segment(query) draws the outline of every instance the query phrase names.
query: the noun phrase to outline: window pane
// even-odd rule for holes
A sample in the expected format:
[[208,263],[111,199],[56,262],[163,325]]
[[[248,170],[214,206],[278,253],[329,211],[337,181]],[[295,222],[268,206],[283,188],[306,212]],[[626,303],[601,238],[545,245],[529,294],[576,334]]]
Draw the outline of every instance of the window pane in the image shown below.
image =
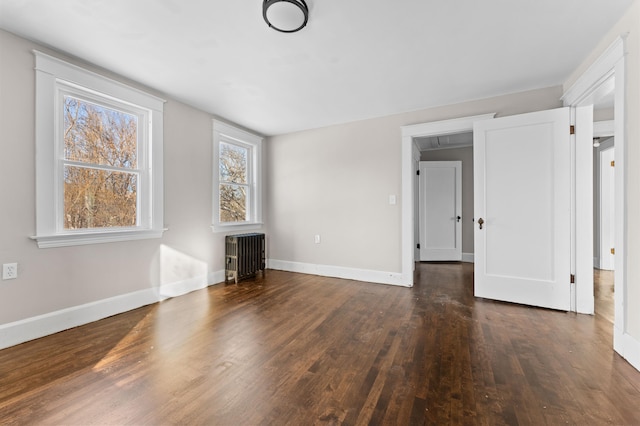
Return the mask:
[[247,171],[248,149],[240,146],[220,142],[219,166],[220,172],[220,181],[223,182],[243,184],[247,184]]
[[137,225],[137,191],[138,177],[136,173],[116,172],[71,166],[65,166],[64,173],[64,229],[80,229],[114,227],[131,227]]
[[247,220],[247,212],[246,208],[247,200],[246,188],[238,185],[220,184],[220,222],[239,222]]
[[64,125],[65,159],[115,167],[128,168],[137,168],[137,116],[112,109],[69,96],[64,97]]

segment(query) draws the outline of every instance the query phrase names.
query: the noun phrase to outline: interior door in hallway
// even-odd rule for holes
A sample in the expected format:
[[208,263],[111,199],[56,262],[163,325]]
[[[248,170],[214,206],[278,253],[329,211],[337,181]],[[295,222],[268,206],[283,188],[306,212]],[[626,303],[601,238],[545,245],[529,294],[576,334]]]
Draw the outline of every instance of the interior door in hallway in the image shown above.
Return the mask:
[[419,166],[420,174],[419,184],[420,190],[419,196],[420,234],[420,261],[458,261],[462,259],[462,224],[461,220],[462,208],[462,163],[458,161],[421,161]]
[[570,310],[570,237],[571,188],[570,173],[571,168],[570,149],[570,108],[552,110],[480,121],[474,123],[474,209],[475,267],[474,274],[475,296],[480,297],[562,310]]

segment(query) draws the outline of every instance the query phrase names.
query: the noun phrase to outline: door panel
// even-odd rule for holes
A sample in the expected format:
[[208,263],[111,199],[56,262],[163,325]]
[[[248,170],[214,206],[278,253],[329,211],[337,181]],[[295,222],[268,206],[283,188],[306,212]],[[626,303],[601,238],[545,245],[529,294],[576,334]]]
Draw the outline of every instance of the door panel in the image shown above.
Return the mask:
[[426,161],[420,163],[420,261],[459,261],[462,257],[461,217],[462,165],[460,161]]
[[[474,228],[475,246],[475,296],[563,310],[570,309],[570,163],[569,108],[553,110],[477,122],[474,126],[474,214],[476,221]],[[481,230],[479,218],[483,221]]]
[[614,159],[614,147],[600,152],[600,269],[609,270],[614,270],[614,257],[610,250],[615,247],[614,238],[615,223],[614,222],[615,214],[614,210],[615,198],[614,199],[615,189],[614,170],[611,164]]

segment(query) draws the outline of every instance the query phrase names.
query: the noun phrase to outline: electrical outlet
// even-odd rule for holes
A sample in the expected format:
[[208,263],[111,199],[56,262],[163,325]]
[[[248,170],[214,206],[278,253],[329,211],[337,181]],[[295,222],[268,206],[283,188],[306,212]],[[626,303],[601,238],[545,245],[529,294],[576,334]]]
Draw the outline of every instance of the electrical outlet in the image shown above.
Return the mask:
[[320,244],[321,240],[321,239],[320,235],[315,235],[314,239],[315,243],[316,244]]
[[8,263],[3,265],[2,278],[3,280],[16,279],[18,276],[18,264],[16,263]]

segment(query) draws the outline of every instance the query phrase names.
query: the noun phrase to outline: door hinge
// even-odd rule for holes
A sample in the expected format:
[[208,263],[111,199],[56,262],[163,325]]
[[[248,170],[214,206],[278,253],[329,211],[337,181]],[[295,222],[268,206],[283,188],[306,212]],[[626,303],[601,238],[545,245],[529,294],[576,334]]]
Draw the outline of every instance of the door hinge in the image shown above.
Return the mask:
[[610,165],[612,166],[610,167],[615,167],[615,161],[611,161]]
[[417,170],[416,172],[416,176],[417,174],[419,176],[420,174],[420,170]]
[[575,284],[575,274],[571,274],[570,277],[570,282],[571,284]]
[[615,255],[615,248],[611,248],[610,251],[611,254],[614,255]]
[[574,135],[575,133],[575,127],[574,125],[570,125],[570,135]]
[[417,249],[420,249],[420,245],[418,242],[417,247]]

